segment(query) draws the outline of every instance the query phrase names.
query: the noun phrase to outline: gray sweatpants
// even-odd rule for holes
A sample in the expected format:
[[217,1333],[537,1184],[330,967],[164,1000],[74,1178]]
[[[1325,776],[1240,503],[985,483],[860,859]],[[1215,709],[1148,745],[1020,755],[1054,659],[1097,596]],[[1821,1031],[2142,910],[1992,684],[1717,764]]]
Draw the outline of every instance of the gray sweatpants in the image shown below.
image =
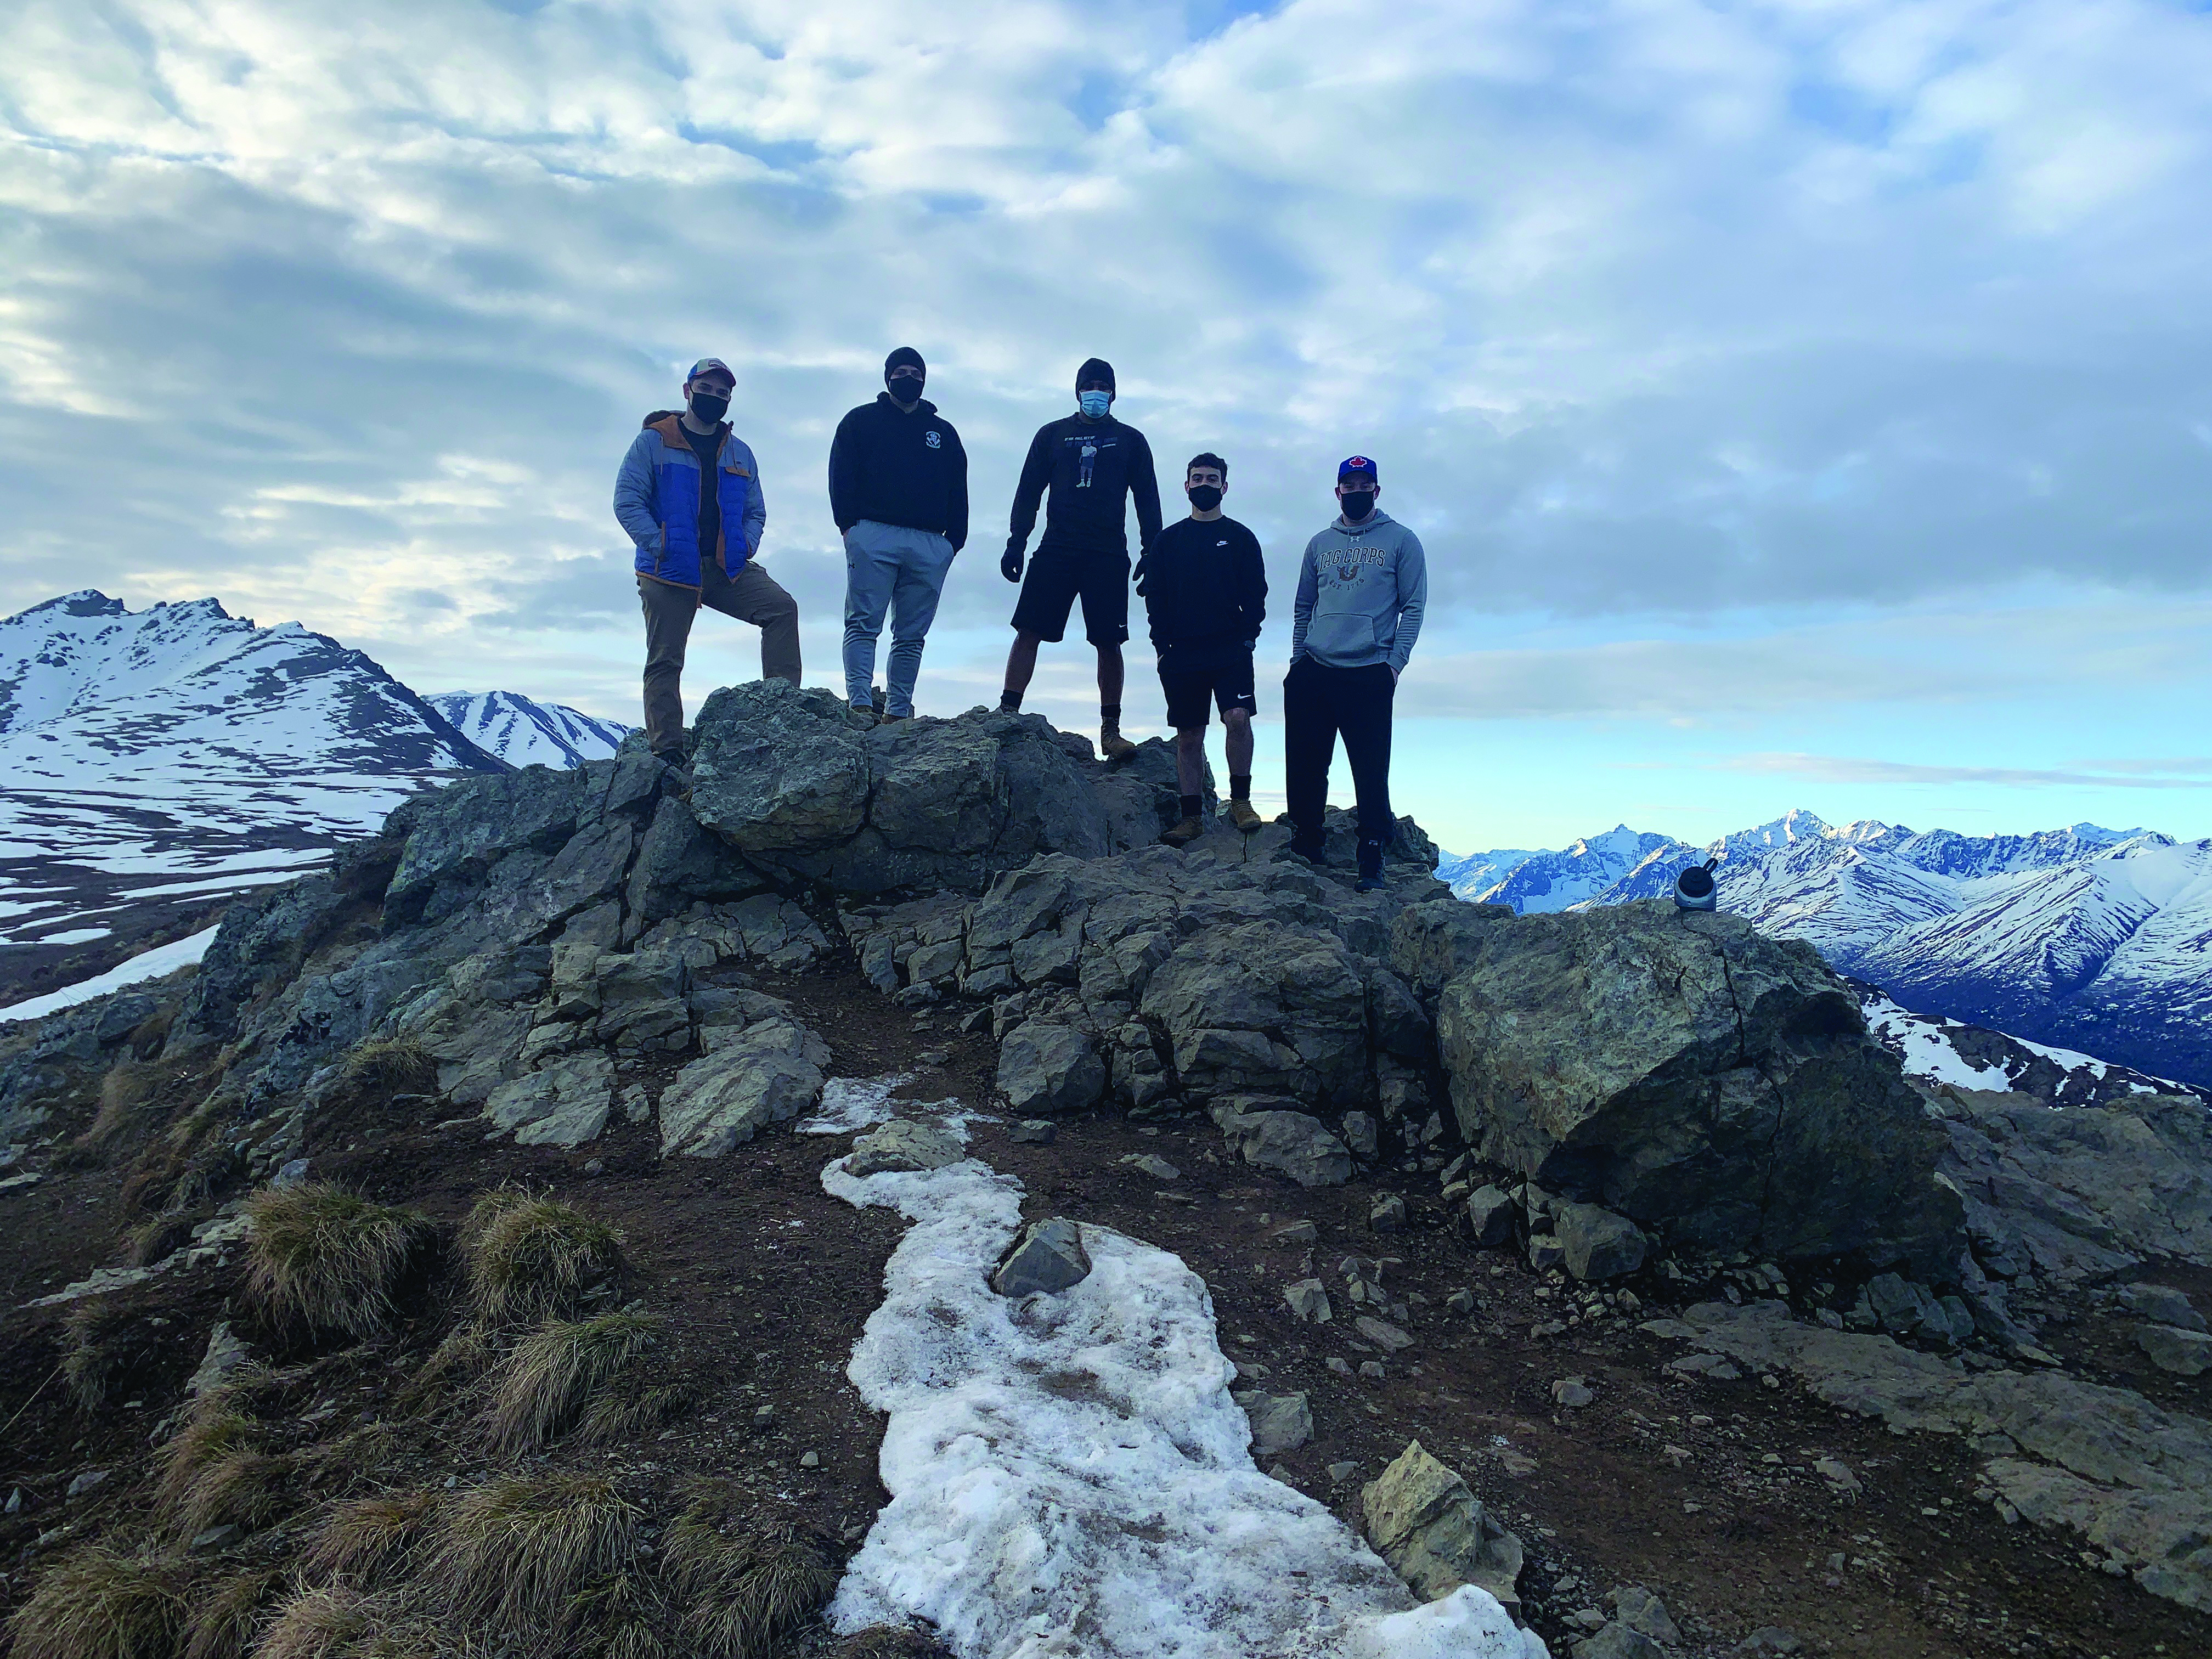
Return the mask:
[[933,620],[955,550],[941,533],[862,520],[844,535],[848,571],[842,653],[849,703],[859,708],[871,706],[877,645],[888,613],[894,635],[886,668],[886,714],[911,716],[925,637]]
[[644,716],[649,745],[658,753],[681,746],[684,723],[680,683],[690,631],[701,608],[711,608],[762,629],[762,677],[799,684],[802,670],[796,601],[754,560],[741,567],[735,579],[726,578],[714,560],[707,561],[704,587],[700,591],[641,575],[637,579],[646,627],[647,651],[643,678]]

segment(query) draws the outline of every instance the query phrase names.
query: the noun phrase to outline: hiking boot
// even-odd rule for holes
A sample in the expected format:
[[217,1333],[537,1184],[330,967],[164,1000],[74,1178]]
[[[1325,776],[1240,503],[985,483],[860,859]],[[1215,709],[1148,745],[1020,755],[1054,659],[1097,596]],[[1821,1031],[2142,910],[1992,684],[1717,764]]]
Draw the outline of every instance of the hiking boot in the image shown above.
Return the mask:
[[881,716],[880,724],[887,725],[908,720],[913,718],[912,714],[892,714],[887,713]]
[[1383,851],[1381,842],[1362,840],[1357,848],[1357,878],[1355,891],[1370,892],[1382,890],[1385,884],[1382,873]]
[[1127,760],[1137,752],[1137,744],[1123,737],[1117,726],[1104,726],[1101,732],[1100,751],[1103,759],[1109,763],[1119,763]]
[[1196,815],[1182,818],[1163,835],[1162,841],[1168,845],[1179,848],[1186,846],[1203,836],[1206,827],[1204,820]]
[[1310,842],[1303,842],[1294,836],[1275,856],[1279,860],[1298,860],[1317,869],[1328,868],[1324,845],[1317,841]]
[[1226,805],[1225,815],[1231,824],[1243,834],[1249,835],[1255,833],[1263,827],[1263,820],[1247,799],[1232,798]]
[[858,717],[866,726],[872,727],[880,723],[881,717],[878,711],[870,704],[854,702],[848,704],[848,710]]

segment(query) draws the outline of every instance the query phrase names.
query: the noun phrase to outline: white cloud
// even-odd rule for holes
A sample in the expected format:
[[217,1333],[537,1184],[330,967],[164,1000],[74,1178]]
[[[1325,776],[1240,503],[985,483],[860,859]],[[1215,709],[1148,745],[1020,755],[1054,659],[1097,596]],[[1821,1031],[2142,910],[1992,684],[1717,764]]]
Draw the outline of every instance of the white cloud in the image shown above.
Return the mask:
[[[1604,619],[1608,642],[1415,668],[1426,712],[1577,713],[1797,695],[1899,672],[1899,698],[1985,696],[2033,678],[2025,659],[1908,648],[1922,610],[1960,611],[2028,580],[2092,592],[2203,592],[2211,331],[2203,314],[2212,19],[2148,0],[1705,4],[1638,0],[1571,9],[1520,0],[1374,7],[1304,0],[1199,33],[1176,5],[781,3],[336,6],[325,0],[24,0],[1,18],[0,609],[94,581],[137,600],[211,592],[291,612],[393,660],[467,641],[520,672],[556,675],[532,626],[610,660],[632,650],[631,597],[605,496],[622,446],[702,349],[738,364],[739,414],[767,475],[771,561],[827,639],[841,599],[821,478],[830,429],[897,342],[918,343],[975,459],[975,543],[946,597],[946,628],[1002,625],[1010,595],[990,567],[1023,443],[1094,350],[1120,366],[1125,409],[1169,463],[1201,446],[1232,455],[1235,510],[1267,535],[1281,590],[1341,453],[1381,456],[1388,501],[1431,542],[1439,641],[1498,611]],[[2104,643],[2074,631],[2063,673],[2108,684],[2187,645]],[[1771,620],[1838,604],[1904,617],[1880,647]],[[1731,644],[1661,638],[1717,611],[1754,619]],[[991,647],[932,672],[988,677]]]

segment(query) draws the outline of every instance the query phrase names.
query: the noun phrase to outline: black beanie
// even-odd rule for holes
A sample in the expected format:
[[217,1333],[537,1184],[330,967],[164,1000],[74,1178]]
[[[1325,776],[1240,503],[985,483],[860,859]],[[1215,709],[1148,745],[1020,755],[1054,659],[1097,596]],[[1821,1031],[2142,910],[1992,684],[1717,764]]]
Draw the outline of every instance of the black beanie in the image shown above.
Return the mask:
[[909,366],[923,371],[925,378],[927,374],[926,364],[921,354],[911,347],[902,346],[890,352],[885,361],[884,369],[884,377],[887,384],[892,369],[901,367]]
[[1103,359],[1093,357],[1085,361],[1078,372],[1075,383],[1079,390],[1088,381],[1103,380],[1109,392],[1115,389],[1115,374],[1112,366]]

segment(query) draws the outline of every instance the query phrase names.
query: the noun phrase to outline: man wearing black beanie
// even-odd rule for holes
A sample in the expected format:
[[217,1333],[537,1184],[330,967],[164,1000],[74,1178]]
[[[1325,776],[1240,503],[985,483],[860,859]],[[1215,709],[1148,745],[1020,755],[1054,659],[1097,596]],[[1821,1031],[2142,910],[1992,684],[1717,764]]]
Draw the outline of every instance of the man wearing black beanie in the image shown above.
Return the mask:
[[[1085,362],[1075,378],[1079,411],[1039,428],[1030,445],[1015,496],[1001,573],[1023,587],[1012,622],[1018,635],[1009,656],[1000,708],[1017,710],[1034,672],[1039,642],[1061,641],[1072,607],[1080,597],[1087,639],[1097,650],[1102,710],[1100,753],[1109,760],[1127,759],[1136,749],[1120,732],[1123,642],[1127,640],[1130,562],[1127,544],[1125,495],[1134,499],[1142,553],[1161,530],[1161,506],[1152,456],[1143,434],[1114,419],[1115,376],[1111,365],[1094,356]],[[1047,526],[1024,581],[1024,550],[1042,500]]]
[[967,459],[957,431],[921,395],[927,374],[922,356],[909,346],[890,352],[884,364],[885,389],[875,400],[850,410],[837,428],[829,460],[829,483],[833,516],[843,537],[848,565],[843,657],[848,702],[854,709],[873,716],[873,671],[878,642],[888,615],[894,638],[885,672],[884,720],[909,718],[923,647],[952,559],[964,543],[968,529]]

